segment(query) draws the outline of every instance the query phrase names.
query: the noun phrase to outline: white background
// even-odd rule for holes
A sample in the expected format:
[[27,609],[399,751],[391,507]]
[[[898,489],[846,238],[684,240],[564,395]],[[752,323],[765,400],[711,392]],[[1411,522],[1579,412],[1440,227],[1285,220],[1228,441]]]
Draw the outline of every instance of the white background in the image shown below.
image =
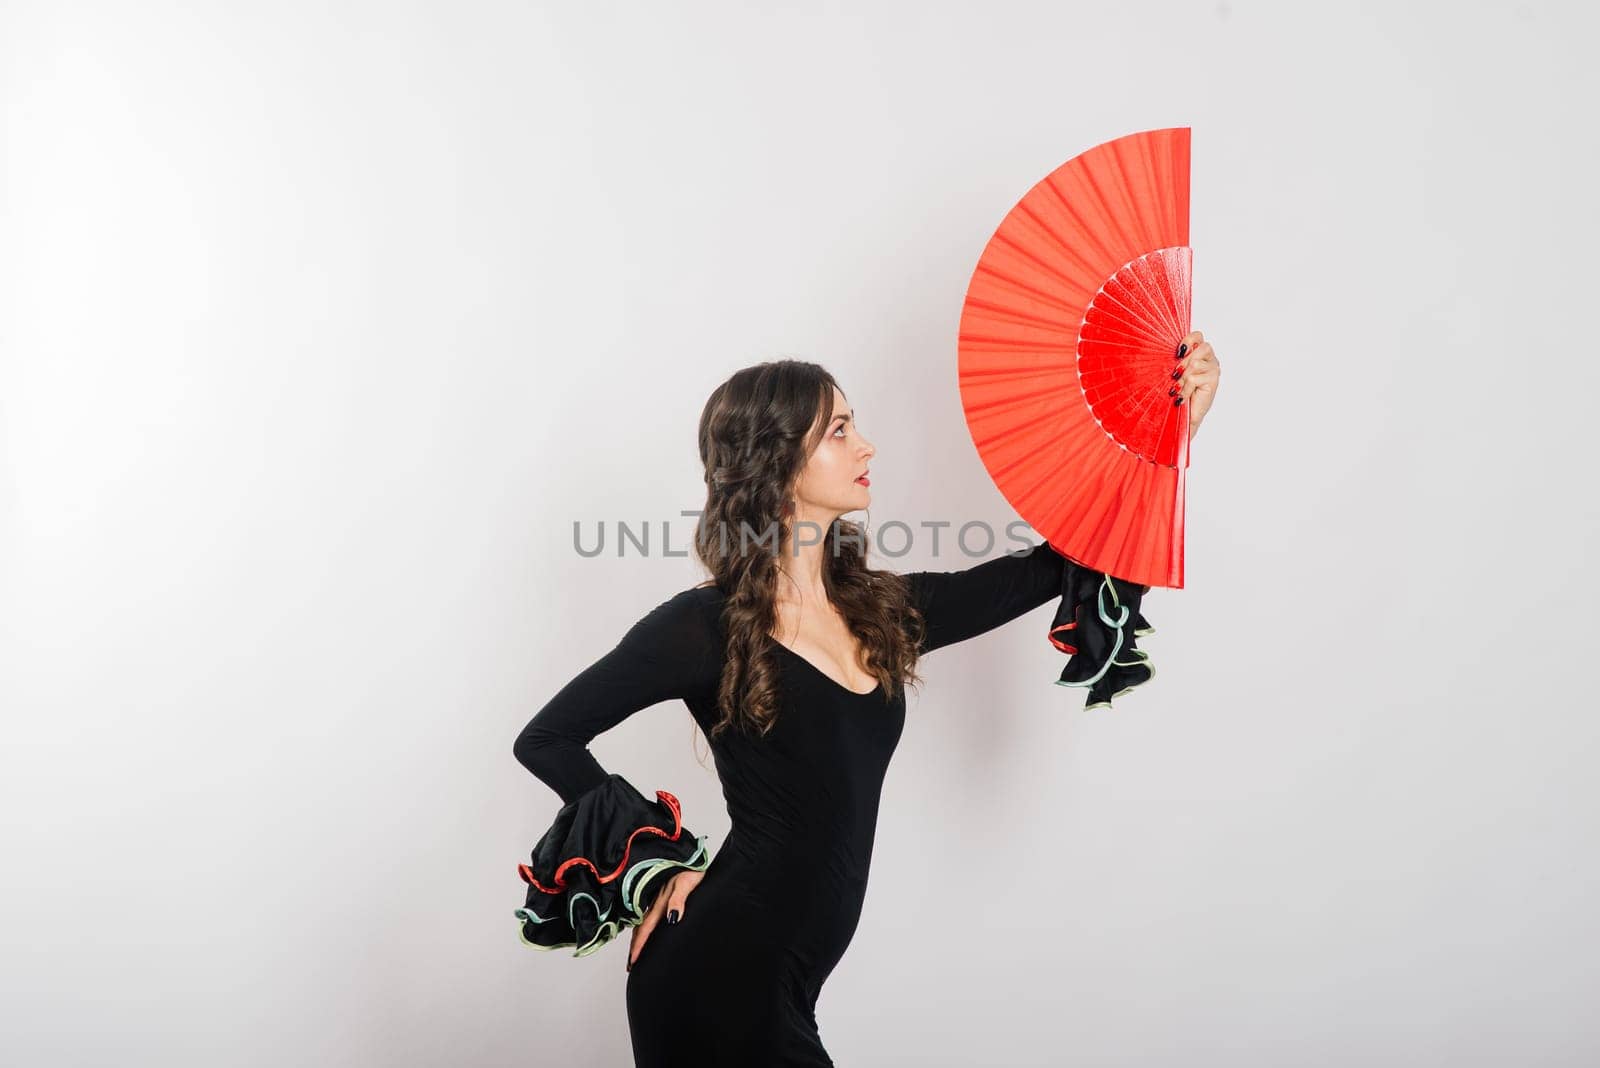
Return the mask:
[[[709,391],[739,366],[785,354],[820,361],[839,377],[874,443],[872,521],[1012,521],[966,436],[955,379],[956,327],[969,275],[993,228],[1027,188],[1078,151],[1141,128],[1192,126],[1195,317],[1225,369],[1190,468],[1186,589],[1147,596],[1156,679],[1109,710],[1084,711],[1045,638],[1052,607],[932,657],[888,777],[866,913],[817,1007],[822,1036],[840,1065],[1584,1065],[1600,1058],[1596,900],[1595,483],[1596,15],[1580,5],[843,3],[784,11],[731,4],[8,4],[1,15],[0,578],[4,928],[2,1061],[20,1065],[625,1065],[624,942],[580,960],[523,946],[512,913],[526,890],[514,871],[559,805],[510,755],[522,723],[651,606],[703,577],[687,559],[659,554],[659,525],[703,501],[694,426]],[[593,743],[606,768],[681,797],[688,825],[720,846],[727,819],[703,743],[677,702],[642,713]],[[579,558],[572,523],[653,525],[653,556]],[[892,569],[976,563],[922,543]]]

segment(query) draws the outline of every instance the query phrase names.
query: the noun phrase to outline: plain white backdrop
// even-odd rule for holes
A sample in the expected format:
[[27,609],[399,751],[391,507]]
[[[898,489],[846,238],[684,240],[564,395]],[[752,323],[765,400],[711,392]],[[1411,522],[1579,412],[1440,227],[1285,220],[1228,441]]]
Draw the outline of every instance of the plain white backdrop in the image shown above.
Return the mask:
[[[1014,519],[970,446],[955,385],[956,329],[969,274],[995,226],[1028,187],[1078,151],[1137,129],[1191,126],[1195,319],[1223,363],[1222,390],[1193,447],[1185,589],[1146,596],[1156,679],[1109,710],[1085,712],[1045,637],[1053,607],[931,657],[886,783],[869,895],[857,935],[817,1005],[822,1037],[841,1066],[1582,1065],[1600,1060],[1597,814],[1595,479],[1596,15],[1584,5],[1224,3],[734,5],[9,3],[0,13],[0,576],[4,937],[0,1061],[14,1065],[626,1065],[625,941],[584,959],[524,947],[512,915],[526,889],[515,873],[559,804],[510,754],[523,722],[652,606],[703,577],[684,557],[579,557],[571,525],[663,523],[703,502],[694,426],[709,390],[739,366],[784,355],[820,361],[838,376],[874,444],[872,523]],[[686,709],[673,702],[637,714],[592,749],[647,794],[668,788],[715,850],[728,828],[717,781]],[[921,542],[894,570],[977,563]]]

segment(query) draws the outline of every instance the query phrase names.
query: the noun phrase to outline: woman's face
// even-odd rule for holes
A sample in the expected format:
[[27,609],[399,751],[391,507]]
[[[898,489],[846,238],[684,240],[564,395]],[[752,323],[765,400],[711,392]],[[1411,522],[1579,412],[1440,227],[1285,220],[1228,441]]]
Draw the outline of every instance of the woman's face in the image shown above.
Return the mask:
[[823,418],[827,420],[820,442],[811,455],[796,484],[796,518],[825,525],[842,514],[869,507],[871,499],[869,487],[859,480],[868,467],[868,462],[875,453],[875,448],[860,432],[844,394],[835,385],[831,412],[824,411]]

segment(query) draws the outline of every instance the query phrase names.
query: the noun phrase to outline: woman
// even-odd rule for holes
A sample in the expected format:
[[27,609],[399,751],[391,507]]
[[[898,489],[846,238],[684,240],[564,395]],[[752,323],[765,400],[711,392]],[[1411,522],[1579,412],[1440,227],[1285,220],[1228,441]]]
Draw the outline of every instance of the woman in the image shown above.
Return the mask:
[[[839,517],[870,504],[869,461],[875,453],[833,377],[815,364],[784,360],[742,369],[713,392],[701,416],[698,441],[709,490],[694,549],[713,579],[673,595],[639,620],[612,650],[570,681],[532,718],[515,742],[515,756],[565,802],[522,874],[529,884],[527,907],[517,910],[524,941],[541,948],[573,946],[586,955],[632,925],[626,1005],[637,1066],[831,1065],[813,1015],[819,991],[851,940],[863,904],[883,777],[904,725],[906,684],[921,682],[915,671],[919,655],[991,630],[1061,595],[1068,561],[1045,542],[962,570],[895,574],[868,568],[859,528]],[[709,739],[731,818],[731,831],[714,859],[682,823],[676,798],[662,790],[653,804],[619,776],[606,773],[585,746],[640,708],[682,698]],[[1191,437],[1212,402],[1220,370],[1211,348],[1196,331],[1185,338],[1174,404],[1189,403]]]

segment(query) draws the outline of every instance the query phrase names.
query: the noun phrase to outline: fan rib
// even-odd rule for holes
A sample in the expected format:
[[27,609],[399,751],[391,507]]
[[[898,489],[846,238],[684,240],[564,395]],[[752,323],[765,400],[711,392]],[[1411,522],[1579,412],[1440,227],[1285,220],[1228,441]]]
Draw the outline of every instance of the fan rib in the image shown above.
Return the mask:
[[1085,565],[1145,585],[1182,586],[1188,411],[1172,403],[1170,370],[1192,314],[1192,250],[1188,248],[1190,130],[1179,127],[1142,132],[1098,145],[1060,165],[1033,186],[1001,220],[974,268],[959,324],[957,381],[967,426],[982,461],[1003,496],[1052,546]]

